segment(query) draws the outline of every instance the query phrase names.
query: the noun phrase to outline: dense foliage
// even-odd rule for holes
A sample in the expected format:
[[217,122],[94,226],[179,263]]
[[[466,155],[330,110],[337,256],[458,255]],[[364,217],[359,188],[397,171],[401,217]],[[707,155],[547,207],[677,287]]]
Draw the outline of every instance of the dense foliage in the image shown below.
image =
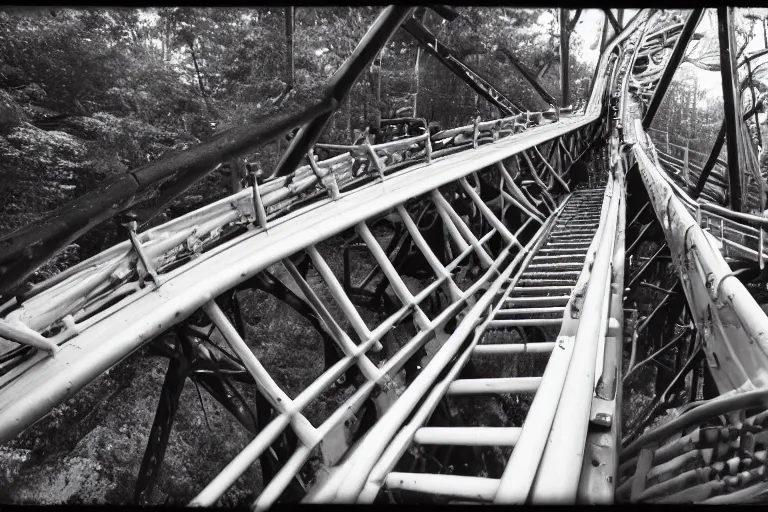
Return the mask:
[[[91,190],[106,179],[151,161],[170,151],[183,149],[227,128],[284,109],[299,109],[320,95],[331,76],[358,43],[378,13],[379,7],[209,9],[165,7],[146,9],[4,9],[0,14],[0,174],[0,233],[5,234],[69,200]],[[490,119],[499,113],[425,51],[419,51],[411,35],[399,30],[353,89],[323,135],[323,140],[343,142],[400,108],[415,105],[418,115],[448,127],[467,123],[477,115]],[[556,9],[459,8],[460,17],[449,23],[429,9],[416,10],[416,17],[463,61],[486,76],[501,91],[533,111],[548,108],[499,51],[504,47],[536,74],[549,92],[558,98],[559,29]],[[170,208],[174,215],[200,206],[227,192],[224,179],[211,175]],[[79,240],[64,260],[87,257],[124,236],[112,223]],[[578,57],[583,43],[577,31],[571,35],[572,98],[585,99],[592,65]],[[267,170],[273,168],[285,143],[265,147],[248,159]],[[589,28],[592,48],[599,42],[600,25]],[[293,12],[293,28],[288,30],[289,13]]]

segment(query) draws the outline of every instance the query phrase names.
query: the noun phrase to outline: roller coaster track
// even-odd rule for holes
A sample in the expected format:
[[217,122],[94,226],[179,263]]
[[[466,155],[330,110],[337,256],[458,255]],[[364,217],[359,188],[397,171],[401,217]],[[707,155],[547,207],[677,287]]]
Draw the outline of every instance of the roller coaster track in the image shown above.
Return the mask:
[[[137,487],[137,502],[149,502],[185,378],[197,379],[252,435],[252,440],[190,503],[199,506],[212,506],[256,460],[271,471],[254,505],[260,510],[281,501],[358,503],[422,501],[427,495],[440,502],[537,503],[610,503],[618,499],[660,498],[691,486],[653,487],[667,468],[653,471],[679,454],[659,447],[659,441],[676,435],[678,445],[692,425],[703,432],[704,422],[715,415],[764,407],[768,377],[768,318],[730,270],[720,250],[739,244],[741,257],[762,262],[763,255],[743,241],[746,235],[762,245],[762,229],[744,225],[751,215],[704,208],[670,179],[643,128],[641,112],[654,95],[673,55],[665,51],[686,33],[684,25],[657,11],[641,11],[607,44],[599,60],[589,101],[582,110],[527,113],[432,133],[423,119],[391,120],[393,124],[423,125],[422,134],[379,144],[313,145],[330,156],[318,161],[310,150],[307,165],[267,180],[252,179],[248,187],[205,207],[139,234],[128,216],[129,239],[43,282],[14,294],[0,309],[0,443],[13,438],[140,348],[150,343],[172,360],[168,369],[188,368],[178,382],[166,377]],[[621,421],[627,177],[639,173],[673,256],[700,339],[721,397],[695,407],[679,418],[690,420],[675,431],[675,421],[622,443]],[[292,399],[248,346],[235,292],[253,287],[271,290],[311,320],[328,344],[324,372]],[[498,427],[457,424],[445,399],[512,397],[522,417]],[[604,156],[606,185],[571,190],[573,165],[589,154]],[[344,379],[355,382],[341,405],[317,426],[306,417],[305,408],[322,394],[336,391]],[[262,401],[257,416],[232,392],[231,378],[256,385]],[[324,242],[341,235],[346,263],[341,280],[324,253]],[[368,43],[399,24],[407,15],[388,7],[366,37]],[[503,452],[506,463],[495,473],[471,458],[477,446]],[[352,283],[347,257],[352,250],[366,254],[370,271],[362,283]],[[374,319],[361,313],[361,300],[380,301],[385,294],[391,306]],[[761,479],[757,473],[737,485],[720,478],[710,494],[741,489]],[[407,266],[419,263],[428,277],[422,287],[406,279]],[[295,135],[293,147],[312,139],[311,120]],[[407,340],[392,346],[392,332],[408,332]],[[719,240],[706,229],[719,215]],[[762,425],[763,412],[737,426]],[[318,458],[321,466],[308,476],[305,467]],[[469,459],[461,468],[450,462]]]

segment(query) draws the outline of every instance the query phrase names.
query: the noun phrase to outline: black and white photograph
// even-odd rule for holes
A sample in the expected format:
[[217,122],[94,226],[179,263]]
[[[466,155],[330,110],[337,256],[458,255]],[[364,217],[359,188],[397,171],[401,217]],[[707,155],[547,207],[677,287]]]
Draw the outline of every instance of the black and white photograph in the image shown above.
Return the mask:
[[207,507],[260,511],[290,505],[455,505],[768,504],[768,8],[731,6],[677,8],[622,6],[571,5],[272,5],[0,6],[0,506]]

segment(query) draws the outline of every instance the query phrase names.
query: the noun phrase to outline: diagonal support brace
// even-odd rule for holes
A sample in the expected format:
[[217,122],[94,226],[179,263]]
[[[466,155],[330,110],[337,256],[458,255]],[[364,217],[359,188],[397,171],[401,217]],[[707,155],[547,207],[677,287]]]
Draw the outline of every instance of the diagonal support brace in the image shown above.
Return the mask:
[[656,88],[645,115],[643,119],[643,128],[647,130],[651,125],[660,105],[662,102],[673,77],[683,58],[687,47],[703,14],[704,9],[699,8],[693,10],[689,16],[675,45],[673,51]]

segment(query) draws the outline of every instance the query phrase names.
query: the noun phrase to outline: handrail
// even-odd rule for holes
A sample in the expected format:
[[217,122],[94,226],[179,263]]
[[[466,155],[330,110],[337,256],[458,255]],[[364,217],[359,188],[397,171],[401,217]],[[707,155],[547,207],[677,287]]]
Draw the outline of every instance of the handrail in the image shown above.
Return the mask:
[[762,227],[768,227],[768,218],[752,214],[739,212],[734,211],[714,204],[706,203],[699,203],[699,208],[702,210],[718,214],[727,219],[734,220],[740,220],[752,223]]
[[[277,396],[276,416],[220,475],[204,497],[212,502],[266,449],[289,423],[294,422],[301,445],[270,485],[256,506],[272,504],[329,430],[355,413],[364,399],[401,368],[406,358],[461,309],[466,312],[439,352],[389,411],[388,422],[404,421],[442,369],[466,344],[494,297],[514,271],[514,264],[531,255],[531,242],[523,248],[501,219],[495,219],[465,177],[552,140],[574,162],[600,137],[610,66],[617,64],[610,54],[644,21],[640,13],[602,54],[597,66],[600,72],[586,109],[581,114],[536,127],[527,113],[518,126],[518,117],[461,127],[455,135],[473,133],[452,157],[430,159],[430,132],[394,142],[327,147],[344,152],[320,163],[309,153],[309,164],[284,177],[258,183],[151,232],[133,235],[131,240],[85,264],[24,302],[9,315],[17,320],[23,315],[62,319],[65,335],[76,336],[76,342],[64,344],[54,360],[37,353],[0,379],[0,441],[12,437],[142,345],[203,307],[238,353],[259,385]],[[345,356],[292,401],[267,375],[212,299],[242,284],[272,264],[283,261],[301,289],[308,295],[288,257],[305,250],[337,301],[342,288],[313,246],[353,226],[359,231],[404,305],[374,330],[368,332],[364,322],[353,323],[354,306],[348,301],[340,306],[361,338],[361,344],[341,343]],[[430,192],[450,234],[467,246],[460,257],[484,254],[483,246],[496,233],[509,242],[491,264],[489,271],[438,317],[419,325],[420,332],[385,366],[360,365],[368,381],[318,429],[306,424],[301,409],[348,368],[362,360],[375,343],[428,295],[426,289],[413,298],[405,285],[392,279],[397,273],[365,224],[396,209],[416,240],[419,227],[406,222],[406,202]],[[598,326],[595,317],[608,311],[615,276],[605,263],[615,258],[623,239],[612,237],[625,221],[617,211],[624,207],[622,179],[612,175],[600,232],[590,251],[588,270],[594,277],[583,303],[587,306],[574,337],[580,340],[573,360],[591,362],[601,356],[609,322]],[[114,302],[99,302],[97,313],[85,319],[60,316],[72,302],[63,303],[55,312],[45,311],[58,293],[70,284],[68,299],[86,300],[76,295],[111,273],[114,265],[131,265],[138,254],[147,270],[156,263],[152,253],[180,245],[197,250],[189,260],[161,275],[155,288],[131,281],[125,284],[131,291]],[[373,427],[383,438],[368,438],[344,465],[365,470],[350,474],[339,496],[357,500],[367,474],[376,462],[365,448],[385,449],[393,422]],[[440,194],[439,187],[456,183],[463,186],[474,205],[484,214],[492,227],[479,241]],[[580,365],[575,363],[564,377],[572,385],[565,394],[578,400],[568,406],[579,411],[578,430],[590,430],[589,403],[593,397],[593,381],[579,378]],[[427,156],[396,163],[378,153],[420,148],[422,143]],[[584,456],[582,438],[556,440],[572,455]],[[582,465],[568,462],[568,493],[572,493]],[[556,449],[544,452],[547,471],[559,472]],[[502,121],[527,130],[496,141],[496,136],[505,127]],[[555,413],[559,432],[570,422],[566,409]],[[202,244],[221,234],[227,228],[225,242],[202,249]],[[480,128],[491,131],[494,140],[480,146]],[[454,268],[451,262],[437,277],[448,280]],[[507,263],[514,244],[521,249],[512,264]],[[360,172],[353,165],[364,160],[368,172]],[[594,378],[602,368],[597,362],[589,371]],[[542,231],[554,223],[554,215],[542,226]],[[301,207],[286,215],[287,205]],[[530,218],[520,229],[533,225]]]
[[[684,289],[699,331],[707,340],[705,351],[712,362],[713,376],[720,392],[749,390],[768,383],[768,373],[764,369],[768,362],[768,319],[745,287],[733,274],[720,253],[712,244],[701,227],[685,206],[685,200],[692,201],[668,183],[665,173],[651,159],[642,143],[637,143],[632,149],[656,214],[664,230],[674,261],[688,261],[692,259],[697,263],[677,270],[687,273]],[[712,328],[701,325],[704,315],[699,313],[709,305],[716,304],[711,311],[718,311],[717,316],[731,314],[729,322],[715,321]],[[721,357],[715,365],[714,351],[730,354],[728,358]],[[635,119],[637,133],[643,134],[640,119]]]
[[94,227],[133,205],[137,195],[163,180],[173,176],[198,179],[214,170],[221,163],[245,154],[254,149],[275,139],[307,120],[332,109],[334,105],[333,99],[324,99],[314,106],[297,114],[281,113],[267,122],[261,121],[234,128],[215,136],[210,140],[176,154],[164,157],[130,172],[99,189],[67,203],[54,213],[0,238],[0,296],[14,292],[36,268],[61,249],[74,241]]
[[[272,264],[315,242],[323,240],[358,222],[375,216],[403,202],[503,160],[548,140],[555,139],[600,120],[599,111],[533,129],[452,157],[433,161],[431,165],[421,164],[389,176],[385,182],[375,180],[334,201],[330,199],[308,206],[295,214],[286,216],[270,224],[269,231],[262,229],[247,231],[162,276],[162,282],[172,286],[138,288],[125,298],[79,323],[75,318],[74,329],[66,329],[54,340],[59,344],[77,335],[77,348],[65,342],[56,358],[41,364],[45,356],[37,354],[4,379],[15,378],[0,394],[0,439],[8,439],[47,412],[47,405],[74,393],[96,376],[172,324],[184,318],[201,305],[204,297],[217,296]],[[37,329],[44,314],[49,316],[47,301],[54,300],[64,281],[33,299],[37,305],[34,313],[23,303],[9,314],[16,320],[35,321]],[[90,274],[69,276],[71,283],[87,285],[84,279],[99,279],[113,260],[109,259],[99,266],[83,267]],[[141,318],[140,324],[116,333],[110,329],[110,345],[99,348],[107,324]],[[238,219],[237,211],[229,207],[229,197],[221,200],[210,212],[210,222],[219,222],[217,215],[230,215],[228,223]],[[25,387],[23,404],[13,396],[24,372],[24,382],[35,381],[36,390]],[[243,202],[255,193],[252,187],[235,194]],[[302,214],[305,222],[290,222]],[[198,290],[194,294],[182,293],[183,289]],[[59,388],[62,378],[71,384]],[[176,224],[180,233],[184,231],[185,224]],[[119,258],[123,254],[115,250],[114,257]],[[81,358],[84,353],[92,354],[86,359]],[[78,306],[70,301],[65,307]],[[72,364],[72,358],[79,360],[77,365]],[[196,211],[187,218],[195,219]]]

